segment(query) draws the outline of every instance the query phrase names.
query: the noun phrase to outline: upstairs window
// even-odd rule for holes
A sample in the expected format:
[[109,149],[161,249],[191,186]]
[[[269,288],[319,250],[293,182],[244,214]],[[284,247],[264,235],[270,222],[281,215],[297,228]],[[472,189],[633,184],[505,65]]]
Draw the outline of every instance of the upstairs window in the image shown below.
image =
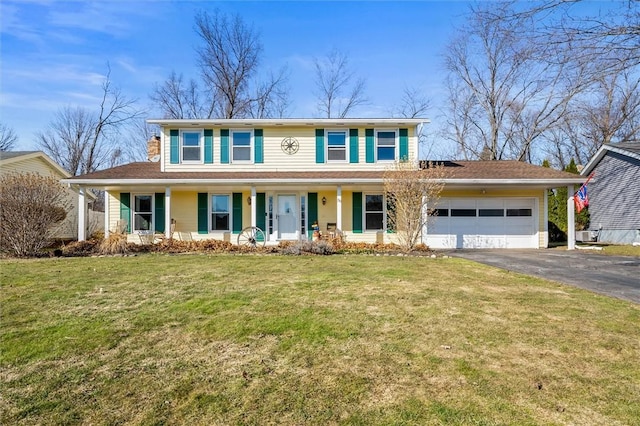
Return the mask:
[[253,135],[251,131],[232,131],[231,137],[232,141],[232,162],[248,162],[252,160],[251,154],[252,152],[252,143]]
[[211,195],[211,231],[226,231],[230,230],[230,195]]
[[181,146],[182,162],[200,162],[202,158],[202,133],[195,131],[183,131],[181,139]]
[[346,147],[347,135],[346,131],[327,131],[327,162],[345,162],[347,158],[346,151]]
[[386,131],[376,131],[376,149],[377,161],[394,161],[396,158],[397,132],[385,130]]

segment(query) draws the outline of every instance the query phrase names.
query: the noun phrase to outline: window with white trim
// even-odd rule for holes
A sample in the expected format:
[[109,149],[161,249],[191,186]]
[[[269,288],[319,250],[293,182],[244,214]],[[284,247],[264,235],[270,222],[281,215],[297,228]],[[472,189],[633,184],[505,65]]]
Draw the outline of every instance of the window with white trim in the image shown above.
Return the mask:
[[138,195],[134,195],[133,212],[132,210],[133,220],[133,232],[148,231],[153,231],[153,211],[154,205],[153,194],[140,194]]
[[380,194],[365,194],[364,212],[365,218],[365,230],[384,230],[384,196]]
[[203,133],[200,131],[193,131],[183,130],[181,133],[181,157],[183,162],[201,162],[203,155],[202,156],[203,146]]
[[377,161],[395,161],[396,157],[396,149],[398,145],[398,132],[394,130],[377,130],[375,135],[376,147],[376,157]]
[[252,131],[241,131],[231,131],[232,158],[232,162],[248,162],[252,161],[253,133]]
[[225,194],[225,195],[216,194],[211,196],[211,231],[230,231],[230,212],[231,214],[230,196]]
[[347,159],[347,132],[342,130],[338,131],[330,130],[326,132],[327,160],[329,162],[345,162]]

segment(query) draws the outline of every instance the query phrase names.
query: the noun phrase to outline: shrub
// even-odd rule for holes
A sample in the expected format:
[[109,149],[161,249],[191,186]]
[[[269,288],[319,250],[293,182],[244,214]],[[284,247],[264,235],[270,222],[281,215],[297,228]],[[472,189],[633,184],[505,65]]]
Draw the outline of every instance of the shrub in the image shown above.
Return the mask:
[[96,239],[89,239],[91,240],[80,241],[76,241],[66,245],[67,246],[62,247],[62,255],[74,257],[75,256],[89,256],[97,253],[100,244],[100,240]]
[[125,234],[117,233],[110,233],[108,238],[102,240],[99,247],[99,252],[102,254],[106,254],[110,255],[117,254],[123,254],[127,253],[128,249],[127,237]]
[[281,253],[287,255],[317,254],[318,255],[329,255],[334,253],[335,251],[332,245],[326,241],[321,240],[316,242],[308,241],[303,241],[295,242],[287,244],[282,244],[281,249]]
[[0,251],[22,257],[37,255],[41,250],[49,245],[57,224],[63,221],[70,210],[71,204],[65,189],[55,178],[43,176],[33,173],[11,173],[0,177]]

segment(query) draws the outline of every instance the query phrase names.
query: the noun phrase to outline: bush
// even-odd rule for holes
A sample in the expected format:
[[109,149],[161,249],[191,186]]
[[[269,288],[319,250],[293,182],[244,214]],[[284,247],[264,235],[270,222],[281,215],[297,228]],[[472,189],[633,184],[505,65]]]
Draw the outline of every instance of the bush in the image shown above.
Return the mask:
[[317,254],[318,255],[329,255],[335,253],[333,246],[327,241],[320,240],[316,242],[308,241],[302,241],[290,243],[285,243],[281,245],[281,253],[287,255]]
[[62,247],[62,255],[65,256],[75,257],[76,256],[89,256],[97,253],[100,244],[100,240],[96,239],[92,239],[90,240],[80,241],[76,241]]
[[0,177],[0,251],[21,257],[37,255],[44,248],[50,244],[56,225],[64,220],[72,207],[65,188],[55,178],[43,176],[33,173],[11,173]]
[[126,254],[128,250],[127,236],[125,234],[117,233],[111,233],[108,238],[102,240],[99,247],[99,253],[109,255],[118,254]]

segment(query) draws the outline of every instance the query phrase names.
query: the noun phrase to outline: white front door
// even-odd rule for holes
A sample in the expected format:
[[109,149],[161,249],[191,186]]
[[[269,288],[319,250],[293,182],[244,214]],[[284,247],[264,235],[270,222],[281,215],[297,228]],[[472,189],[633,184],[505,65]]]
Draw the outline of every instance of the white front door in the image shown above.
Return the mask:
[[277,225],[278,229],[278,239],[289,240],[294,239],[298,239],[298,231],[297,227],[298,219],[298,214],[297,199],[296,195],[278,195]]

